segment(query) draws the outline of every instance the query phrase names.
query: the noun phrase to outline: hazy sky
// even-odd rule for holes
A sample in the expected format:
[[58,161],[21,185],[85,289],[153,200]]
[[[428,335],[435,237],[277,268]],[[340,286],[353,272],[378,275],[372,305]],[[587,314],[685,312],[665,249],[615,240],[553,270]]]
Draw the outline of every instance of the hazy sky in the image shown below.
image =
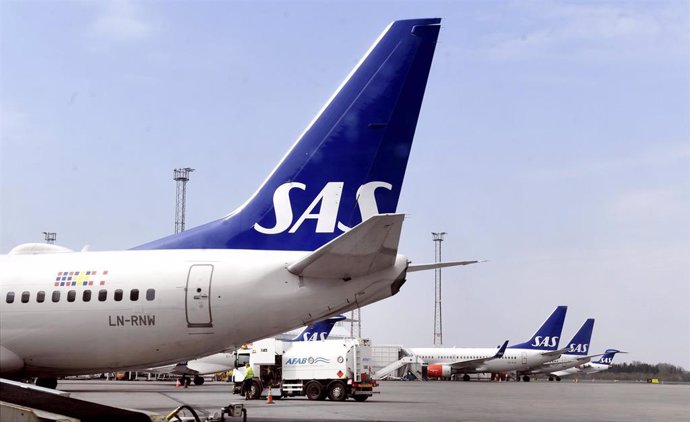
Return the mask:
[[[427,2],[158,2],[1,1],[0,5],[1,217],[0,253],[21,243],[42,241],[42,231],[58,232],[58,243],[78,250],[88,243],[95,250],[125,249],[173,232],[175,191],[172,168],[195,167],[188,189],[188,228],[221,217],[241,204],[254,191],[386,25],[399,18],[442,17],[443,23],[398,210],[407,214],[400,251],[417,263],[434,261],[432,231],[448,231],[443,248],[444,259],[489,259],[487,263],[443,271],[444,345],[492,347],[509,338],[513,343],[526,340],[558,304],[570,306],[562,339],[567,342],[588,316],[597,319],[591,349],[617,348],[631,352],[615,361],[669,362],[690,368],[690,49],[689,2]],[[433,272],[411,274],[399,295],[363,309],[363,334],[378,344],[433,345]]]

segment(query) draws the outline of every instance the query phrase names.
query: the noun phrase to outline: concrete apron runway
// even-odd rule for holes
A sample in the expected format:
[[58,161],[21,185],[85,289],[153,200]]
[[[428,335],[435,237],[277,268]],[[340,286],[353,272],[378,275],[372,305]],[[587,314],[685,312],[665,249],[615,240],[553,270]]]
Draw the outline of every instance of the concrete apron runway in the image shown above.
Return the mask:
[[359,420],[382,421],[525,421],[690,421],[690,385],[660,385],[642,384],[574,382],[515,382],[505,383],[483,382],[383,382],[377,394],[362,404],[349,399],[345,402],[311,401],[304,398],[279,399],[271,406],[263,400],[246,401],[232,394],[230,383],[208,382],[202,386],[191,386],[187,389],[176,388],[174,382],[120,381],[60,381],[58,388],[72,393],[70,397],[114,406],[151,411],[164,415],[181,404],[190,405],[202,415],[211,414],[231,402],[246,404],[249,420]]

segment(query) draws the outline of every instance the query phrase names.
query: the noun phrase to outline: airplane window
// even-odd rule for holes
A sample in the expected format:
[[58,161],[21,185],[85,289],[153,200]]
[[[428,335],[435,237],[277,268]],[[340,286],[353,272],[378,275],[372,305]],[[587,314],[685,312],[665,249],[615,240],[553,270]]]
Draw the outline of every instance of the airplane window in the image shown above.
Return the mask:
[[91,290],[84,290],[83,293],[82,300],[85,302],[89,302],[91,298],[91,294],[92,294]]
[[98,296],[98,300],[102,302],[106,300],[107,298],[107,290],[103,289],[104,290],[100,290]]
[[137,289],[132,289],[130,293],[130,300],[133,301],[137,301],[139,296],[139,290]]
[[67,298],[68,302],[74,302],[76,297],[76,291],[74,290],[69,290],[68,293]]
[[15,296],[14,292],[8,292],[6,298],[6,302],[9,303],[13,303],[14,301],[14,296]]
[[45,299],[45,293],[44,291],[40,291],[37,293],[36,300],[39,303],[43,303]]
[[29,302],[30,296],[30,292],[26,291],[25,290],[22,294],[21,301],[22,303],[26,303]]
[[52,294],[52,302],[56,302],[55,303],[59,302],[60,298],[60,291],[58,290],[54,290]]
[[155,296],[155,289],[148,289],[146,293],[146,298],[149,302],[150,301],[154,300]]
[[117,301],[121,301],[123,297],[123,291],[120,289],[116,289],[114,293],[114,300]]

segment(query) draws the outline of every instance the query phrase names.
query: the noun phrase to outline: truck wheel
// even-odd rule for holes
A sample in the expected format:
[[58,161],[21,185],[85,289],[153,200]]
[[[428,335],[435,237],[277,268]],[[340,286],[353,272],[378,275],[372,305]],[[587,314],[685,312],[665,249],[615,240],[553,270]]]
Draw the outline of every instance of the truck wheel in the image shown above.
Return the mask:
[[259,382],[255,380],[253,380],[250,387],[250,392],[249,392],[251,400],[252,399],[260,399],[262,391],[263,390]]
[[312,381],[307,384],[305,390],[306,397],[310,400],[319,400],[323,399],[324,395],[323,387],[320,383],[316,381]]
[[198,385],[203,385],[205,380],[203,377],[199,376],[195,376],[193,380],[193,382],[194,384],[200,386]]
[[362,402],[366,401],[369,397],[368,395],[352,395],[353,399],[358,402]]
[[342,401],[346,400],[347,396],[347,391],[345,385],[339,381],[335,381],[330,384],[328,394],[329,399],[333,401]]

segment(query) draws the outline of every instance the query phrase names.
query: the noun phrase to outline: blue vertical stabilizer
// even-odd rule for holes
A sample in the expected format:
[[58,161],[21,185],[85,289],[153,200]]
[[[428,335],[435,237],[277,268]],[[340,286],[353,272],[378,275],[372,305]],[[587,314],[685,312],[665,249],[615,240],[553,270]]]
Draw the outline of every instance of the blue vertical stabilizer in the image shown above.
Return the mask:
[[557,350],[567,310],[567,306],[558,306],[556,309],[533,336],[529,341],[519,344],[511,346],[510,348],[540,350]]
[[396,21],[390,24],[317,115],[290,150],[251,198],[225,218],[139,246],[134,249],[249,249],[313,251],[374,214],[395,213],[440,27],[440,18]]
[[338,315],[324,320],[318,321],[313,324],[308,326],[297,336],[289,341],[303,341],[326,340],[328,337],[334,326],[337,322],[345,320],[346,316]]
[[617,353],[626,353],[616,349],[607,349],[603,355],[597,360],[592,362],[593,363],[607,365],[611,365],[613,359]]
[[568,345],[568,350],[565,354],[569,355],[573,355],[584,356],[588,354],[594,325],[594,319],[587,319],[583,325],[578,331]]

